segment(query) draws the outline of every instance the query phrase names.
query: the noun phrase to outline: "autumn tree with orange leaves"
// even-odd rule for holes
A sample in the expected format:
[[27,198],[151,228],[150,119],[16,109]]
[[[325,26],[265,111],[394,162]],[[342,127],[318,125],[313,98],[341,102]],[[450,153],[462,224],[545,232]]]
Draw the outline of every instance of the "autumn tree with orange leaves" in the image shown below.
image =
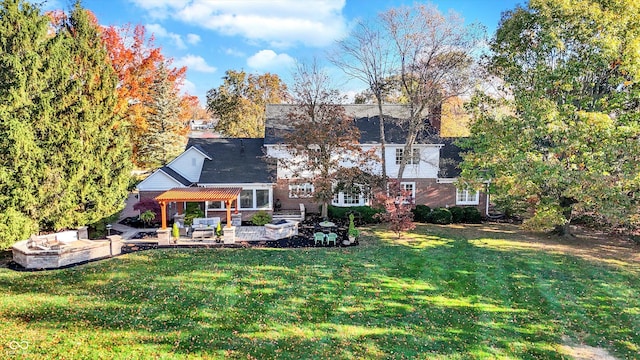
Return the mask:
[[159,104],[153,100],[153,85],[159,81],[168,83],[171,88],[168,92],[177,98],[173,100],[179,103],[180,111],[175,112],[175,121],[183,126],[171,126],[171,133],[164,134],[160,137],[185,137],[188,130],[187,124],[199,106],[195,97],[187,94],[180,95],[179,88],[184,80],[187,67],[176,68],[171,66],[171,62],[162,55],[161,48],[154,46],[153,37],[147,37],[145,28],[141,25],[132,26],[128,25],[123,27],[108,27],[102,30],[102,37],[107,49],[113,67],[119,79],[118,94],[120,107],[125,109],[130,126],[131,141],[133,146],[133,162],[140,167],[153,166],[157,161],[147,161],[154,156],[147,154],[141,154],[141,149],[146,146],[142,142],[155,135],[148,132],[161,131],[168,131],[149,126],[149,118],[159,111],[154,104]]

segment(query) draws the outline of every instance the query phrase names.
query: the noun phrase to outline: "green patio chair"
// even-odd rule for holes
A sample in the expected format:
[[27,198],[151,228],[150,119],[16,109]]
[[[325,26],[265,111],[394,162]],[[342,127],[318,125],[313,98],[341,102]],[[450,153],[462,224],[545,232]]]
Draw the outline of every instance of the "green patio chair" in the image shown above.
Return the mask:
[[334,245],[337,245],[337,236],[339,236],[335,233],[331,232],[332,233],[327,234],[327,245],[331,242],[333,242]]
[[321,232],[317,232],[315,233],[314,234],[314,244],[318,245],[316,244],[319,242],[322,244],[324,244],[325,236],[325,234]]

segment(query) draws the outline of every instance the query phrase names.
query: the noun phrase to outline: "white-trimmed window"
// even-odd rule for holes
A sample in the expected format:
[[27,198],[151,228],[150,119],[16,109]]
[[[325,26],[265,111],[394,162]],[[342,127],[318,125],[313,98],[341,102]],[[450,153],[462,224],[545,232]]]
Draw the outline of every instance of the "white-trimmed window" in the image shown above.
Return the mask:
[[414,203],[415,202],[416,190],[415,182],[401,182],[400,184],[402,192],[406,192],[410,195],[410,199],[408,199],[410,203]]
[[361,195],[360,193],[352,192],[346,192],[344,193],[343,194],[343,203],[346,205],[360,205],[361,199]]
[[271,209],[270,197],[268,189],[243,189],[239,197],[240,209]]
[[[407,165],[415,165],[420,163],[420,149],[418,148],[412,148],[412,152],[411,156],[407,161]],[[395,161],[396,165],[400,165],[402,161],[404,154],[404,149],[402,148],[396,148]]]
[[456,189],[456,205],[479,205],[479,192],[475,190],[471,189]]
[[[269,189],[250,189],[244,188],[237,199],[241,209],[250,210],[267,209],[272,209],[271,200],[271,193]],[[226,210],[226,205],[224,201],[208,201],[206,204],[206,210],[217,211]],[[234,204],[231,208],[235,208]]]
[[[333,194],[332,205],[337,206],[349,207],[350,206],[361,206],[368,205],[369,201],[368,197],[363,194],[362,190],[358,191],[357,192],[357,188],[350,191],[343,191]],[[360,185],[356,186],[361,189]]]
[[225,205],[224,202],[220,201],[207,201],[206,204],[206,208],[210,210],[221,210],[225,209]]
[[314,192],[314,188],[313,184],[309,183],[303,183],[301,184],[289,184],[289,198],[308,198],[312,197]]

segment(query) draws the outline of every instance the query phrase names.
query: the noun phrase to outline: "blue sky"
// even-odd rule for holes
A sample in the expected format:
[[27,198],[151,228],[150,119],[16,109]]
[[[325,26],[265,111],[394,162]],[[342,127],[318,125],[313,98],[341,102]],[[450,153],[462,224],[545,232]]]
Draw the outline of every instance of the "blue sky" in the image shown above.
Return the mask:
[[[295,61],[308,61],[316,57],[321,60],[336,41],[347,34],[351,25],[358,19],[372,19],[379,13],[391,8],[403,5],[412,5],[415,1],[391,0],[146,0],[83,0],[83,6],[93,11],[102,25],[144,24],[148,32],[154,34],[156,46],[160,46],[164,55],[174,60],[174,64],[188,67],[184,90],[199,97],[204,105],[207,90],[219,86],[226,69],[243,70],[252,73],[274,72],[289,83]],[[467,23],[478,22],[486,26],[489,35],[493,34],[503,11],[513,8],[523,0],[433,0],[433,4],[442,12],[452,10],[460,14]],[[354,93],[365,87],[353,81],[347,82],[336,79],[346,93]],[[73,0],[47,0],[46,9],[71,7]],[[330,68],[329,73],[340,77],[340,72]]]

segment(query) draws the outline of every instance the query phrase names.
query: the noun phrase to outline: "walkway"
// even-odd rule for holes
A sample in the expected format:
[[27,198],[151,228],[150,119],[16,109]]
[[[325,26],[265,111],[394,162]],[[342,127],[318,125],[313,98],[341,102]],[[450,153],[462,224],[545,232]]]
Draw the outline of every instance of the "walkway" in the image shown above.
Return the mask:
[[[261,226],[242,226],[236,228],[236,242],[240,242],[245,241],[249,242],[258,241],[263,241],[267,240],[266,235],[265,228]],[[155,232],[157,228],[140,229],[127,226],[119,223],[112,224],[112,229],[121,233],[123,240],[130,240],[133,236],[139,232]],[[190,236],[188,237],[181,237],[180,242],[201,242],[194,239],[193,241]],[[215,241],[215,239],[211,238],[204,240],[208,241]]]

